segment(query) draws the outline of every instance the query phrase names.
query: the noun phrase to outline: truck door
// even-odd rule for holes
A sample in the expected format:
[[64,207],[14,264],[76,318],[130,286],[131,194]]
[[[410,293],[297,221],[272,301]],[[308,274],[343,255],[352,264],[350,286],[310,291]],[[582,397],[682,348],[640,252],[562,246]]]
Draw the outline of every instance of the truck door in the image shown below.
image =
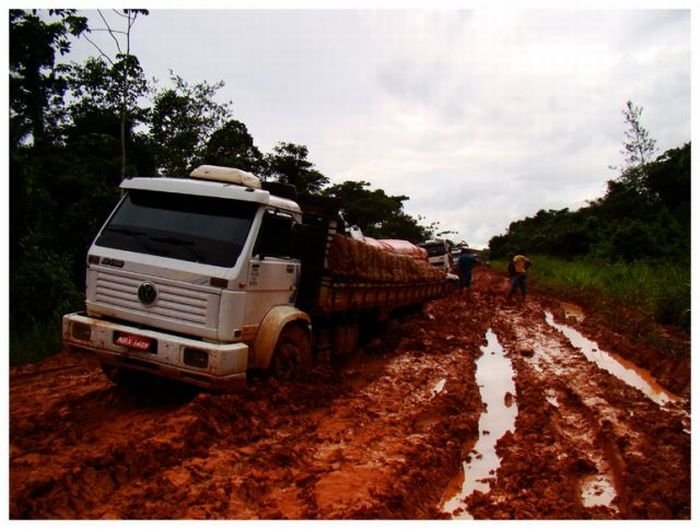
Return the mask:
[[247,321],[258,321],[272,306],[294,302],[300,269],[299,261],[292,258],[292,231],[293,219],[290,214],[274,210],[266,210],[249,265],[247,287],[249,298],[247,304]]

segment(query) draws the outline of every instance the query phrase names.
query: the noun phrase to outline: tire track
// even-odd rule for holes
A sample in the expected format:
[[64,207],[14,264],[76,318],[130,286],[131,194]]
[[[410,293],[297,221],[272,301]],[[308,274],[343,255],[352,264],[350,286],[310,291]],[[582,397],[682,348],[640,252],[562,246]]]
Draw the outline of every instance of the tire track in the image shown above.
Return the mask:
[[[640,484],[634,473],[640,464],[656,468],[648,462],[658,456],[653,440],[654,434],[652,425],[662,416],[677,433],[682,417],[672,408],[662,409],[640,391],[626,384],[591,362],[560,333],[545,324],[541,304],[531,300],[526,308],[503,311],[496,318],[494,327],[507,338],[503,340],[514,355],[518,377],[529,381],[529,392],[538,387],[549,410],[549,417],[530,420],[549,421],[560,440],[561,448],[556,456],[575,460],[565,469],[578,490],[575,500],[571,500],[573,512],[580,512],[581,517],[626,518],[644,517],[649,509],[639,500]],[[597,480],[597,492],[604,494],[606,488],[614,487],[615,497],[608,506],[605,501],[598,505],[580,496],[591,479]],[[670,454],[675,466],[683,457],[682,453],[677,455]],[[660,510],[664,500],[657,497],[654,508]],[[687,490],[687,486],[680,475],[675,481]],[[669,506],[677,502],[670,499],[674,494],[668,490]],[[544,513],[547,507],[540,507],[539,512]],[[543,432],[549,430],[542,425]]]

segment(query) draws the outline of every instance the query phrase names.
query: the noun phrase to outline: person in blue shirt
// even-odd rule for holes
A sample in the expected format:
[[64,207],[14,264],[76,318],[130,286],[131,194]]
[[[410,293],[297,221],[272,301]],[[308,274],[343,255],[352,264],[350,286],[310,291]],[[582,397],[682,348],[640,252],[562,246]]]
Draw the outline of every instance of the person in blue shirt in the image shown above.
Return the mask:
[[478,261],[474,254],[470,253],[468,249],[463,248],[457,262],[457,268],[459,279],[460,290],[467,289],[467,294],[471,286],[472,278],[472,268]]

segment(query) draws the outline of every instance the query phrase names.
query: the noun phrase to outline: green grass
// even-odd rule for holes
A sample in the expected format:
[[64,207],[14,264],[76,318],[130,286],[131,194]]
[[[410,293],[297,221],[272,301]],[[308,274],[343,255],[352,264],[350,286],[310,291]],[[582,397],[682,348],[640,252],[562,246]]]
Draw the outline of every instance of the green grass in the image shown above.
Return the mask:
[[[690,269],[688,265],[640,262],[630,263],[609,263],[591,260],[570,261],[544,256],[530,256],[534,264],[529,273],[529,282],[534,287],[550,291],[559,296],[566,296],[574,300],[582,300],[610,316],[620,318],[620,314],[614,311],[622,305],[641,315],[640,321],[646,320],[665,325],[672,325],[686,332],[690,331]],[[496,261],[491,263],[497,270],[506,271],[506,261]],[[650,334],[647,341],[653,342],[657,339]]]

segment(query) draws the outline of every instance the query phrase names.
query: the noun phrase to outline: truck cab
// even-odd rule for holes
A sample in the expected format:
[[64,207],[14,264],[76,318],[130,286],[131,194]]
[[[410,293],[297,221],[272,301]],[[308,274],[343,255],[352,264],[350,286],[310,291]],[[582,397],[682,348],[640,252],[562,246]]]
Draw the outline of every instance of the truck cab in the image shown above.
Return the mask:
[[202,165],[187,178],[131,178],[122,182],[123,197],[96,237],[87,255],[85,311],[63,316],[63,341],[68,349],[94,355],[102,362],[105,373],[113,379],[123,370],[143,371],[214,389],[232,390],[245,384],[246,370],[252,367],[268,368],[286,324],[293,324],[296,342],[310,343],[310,317],[293,306],[300,274],[300,260],[293,257],[291,243],[294,226],[302,221],[301,209],[294,200],[270,194],[254,175],[235,169]]
[[446,240],[440,239],[433,239],[422,243],[419,246],[425,249],[428,254],[428,262],[432,265],[446,273],[450,272],[452,268],[453,262],[449,244]]

